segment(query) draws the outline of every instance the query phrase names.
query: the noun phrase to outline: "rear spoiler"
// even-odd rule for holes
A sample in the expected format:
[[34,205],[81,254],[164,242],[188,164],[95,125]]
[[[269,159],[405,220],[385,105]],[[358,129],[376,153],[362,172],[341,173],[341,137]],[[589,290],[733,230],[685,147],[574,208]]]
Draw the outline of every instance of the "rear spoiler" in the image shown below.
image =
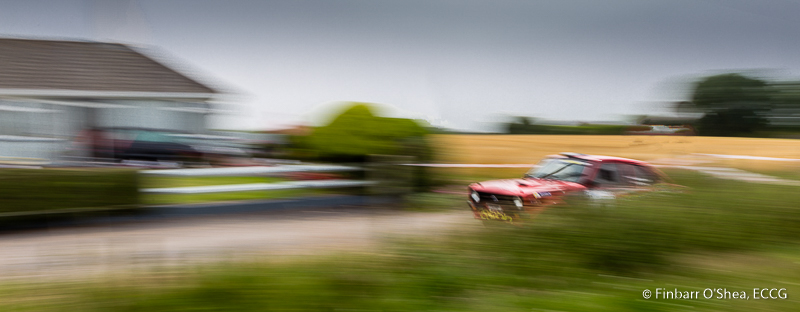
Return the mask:
[[579,156],[589,156],[586,154],[570,152],[563,152],[558,154],[564,156],[571,158],[582,158]]

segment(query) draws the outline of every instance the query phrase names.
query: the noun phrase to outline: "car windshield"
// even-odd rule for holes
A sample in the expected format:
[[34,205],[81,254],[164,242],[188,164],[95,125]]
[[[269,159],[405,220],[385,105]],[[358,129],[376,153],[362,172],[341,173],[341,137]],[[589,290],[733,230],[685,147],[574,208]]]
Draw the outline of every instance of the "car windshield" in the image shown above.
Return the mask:
[[568,159],[549,158],[543,160],[535,167],[530,170],[525,176],[527,178],[538,178],[560,180],[572,182],[577,182],[582,176],[584,169],[588,164],[584,162]]

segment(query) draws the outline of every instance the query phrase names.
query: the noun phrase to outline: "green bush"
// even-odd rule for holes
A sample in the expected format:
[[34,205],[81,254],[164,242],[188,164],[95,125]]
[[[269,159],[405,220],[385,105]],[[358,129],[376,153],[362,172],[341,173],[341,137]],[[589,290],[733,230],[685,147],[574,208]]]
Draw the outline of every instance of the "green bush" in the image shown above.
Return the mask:
[[337,117],[328,125],[316,128],[310,136],[307,143],[321,158],[331,160],[362,161],[369,155],[376,154],[421,156],[428,148],[423,138],[428,132],[413,120],[408,119],[380,117],[373,114],[371,105],[363,103],[352,103],[350,107]]
[[81,208],[102,208],[124,206],[134,206],[138,204],[138,191],[137,172],[133,170],[71,170],[49,169],[6,169],[0,171],[0,214],[19,214]]
[[[331,162],[364,163],[370,155],[398,155],[415,157],[413,162],[430,162],[433,156],[433,150],[426,138],[428,131],[417,121],[411,119],[393,118],[378,116],[373,113],[375,104],[363,103],[349,103],[347,108],[328,125],[315,128],[309,137],[298,137],[293,139],[294,149],[293,153],[307,160],[311,159]],[[409,167],[404,169],[412,172],[412,183],[415,191],[427,191],[432,184],[430,175],[425,167]]]

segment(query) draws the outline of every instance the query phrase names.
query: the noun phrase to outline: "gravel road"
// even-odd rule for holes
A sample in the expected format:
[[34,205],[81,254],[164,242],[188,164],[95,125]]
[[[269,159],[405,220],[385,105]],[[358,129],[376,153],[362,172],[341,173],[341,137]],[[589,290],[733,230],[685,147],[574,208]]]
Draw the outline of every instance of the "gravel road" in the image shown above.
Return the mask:
[[310,255],[346,250],[365,251],[373,249],[384,239],[390,237],[407,237],[415,235],[431,235],[459,226],[480,226],[467,211],[445,212],[424,212],[372,211],[362,209],[314,210],[187,218],[100,226],[59,228],[0,234],[0,279],[44,279],[85,278],[93,275],[165,268],[177,265],[188,265],[209,262],[245,260]]

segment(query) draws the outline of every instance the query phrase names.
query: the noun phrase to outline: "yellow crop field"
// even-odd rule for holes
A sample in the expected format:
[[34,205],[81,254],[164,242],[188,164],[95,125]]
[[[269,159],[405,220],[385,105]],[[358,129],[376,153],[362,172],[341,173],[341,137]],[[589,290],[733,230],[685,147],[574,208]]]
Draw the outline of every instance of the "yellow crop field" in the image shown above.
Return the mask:
[[[573,152],[624,157],[648,161],[690,155],[694,153],[756,156],[782,158],[800,159],[800,140],[786,139],[674,136],[610,136],[588,135],[434,135],[431,139],[437,150],[437,161],[444,163],[496,164],[528,164],[535,163],[545,156],[562,152]],[[718,159],[717,162],[725,162],[737,167],[766,166],[775,168],[789,166],[795,167],[800,166],[800,162],[733,160]]]

